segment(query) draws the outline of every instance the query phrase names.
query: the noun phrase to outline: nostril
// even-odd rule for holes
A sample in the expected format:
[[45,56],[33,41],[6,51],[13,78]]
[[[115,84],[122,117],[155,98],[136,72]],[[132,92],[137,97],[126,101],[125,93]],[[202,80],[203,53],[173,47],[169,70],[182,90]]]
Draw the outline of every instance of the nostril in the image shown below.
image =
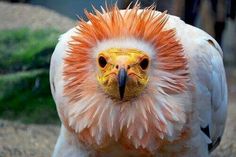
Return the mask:
[[115,65],[117,66],[114,68],[118,69],[119,67],[119,65]]

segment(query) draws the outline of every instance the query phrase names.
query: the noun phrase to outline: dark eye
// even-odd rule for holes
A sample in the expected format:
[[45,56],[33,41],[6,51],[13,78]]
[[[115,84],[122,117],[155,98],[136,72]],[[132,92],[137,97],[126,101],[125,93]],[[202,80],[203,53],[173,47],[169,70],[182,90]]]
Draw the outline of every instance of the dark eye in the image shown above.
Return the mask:
[[102,56],[100,56],[98,60],[100,66],[103,68],[105,67],[107,63],[106,59]]
[[146,58],[144,59],[140,62],[140,67],[144,70],[146,70],[148,66],[149,62],[150,61]]

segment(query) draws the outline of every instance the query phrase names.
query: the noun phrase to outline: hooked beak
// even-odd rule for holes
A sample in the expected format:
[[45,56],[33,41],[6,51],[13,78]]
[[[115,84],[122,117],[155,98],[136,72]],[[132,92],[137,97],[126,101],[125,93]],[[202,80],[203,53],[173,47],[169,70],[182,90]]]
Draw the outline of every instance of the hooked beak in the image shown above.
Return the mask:
[[120,99],[122,100],[124,96],[126,83],[127,76],[127,72],[125,68],[121,68],[119,71],[118,76],[118,81],[119,89]]

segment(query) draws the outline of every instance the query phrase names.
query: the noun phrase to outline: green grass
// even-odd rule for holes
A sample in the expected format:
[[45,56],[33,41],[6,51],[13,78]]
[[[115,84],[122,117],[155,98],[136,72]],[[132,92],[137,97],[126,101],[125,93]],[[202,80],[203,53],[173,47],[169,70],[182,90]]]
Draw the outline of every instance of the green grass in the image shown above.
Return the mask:
[[37,68],[48,67],[51,53],[53,52],[54,46],[57,42],[57,40],[59,33],[53,29],[41,30],[32,31],[25,28],[20,28],[22,29],[0,31],[0,65],[1,73],[16,71],[21,70],[28,70]]
[[59,32],[52,29],[46,29],[33,31],[26,28],[20,28],[22,29],[0,31],[0,118],[5,119],[15,120],[27,123],[56,123],[59,121],[54,102],[53,101],[50,90],[48,70],[49,72],[50,57],[58,40]]

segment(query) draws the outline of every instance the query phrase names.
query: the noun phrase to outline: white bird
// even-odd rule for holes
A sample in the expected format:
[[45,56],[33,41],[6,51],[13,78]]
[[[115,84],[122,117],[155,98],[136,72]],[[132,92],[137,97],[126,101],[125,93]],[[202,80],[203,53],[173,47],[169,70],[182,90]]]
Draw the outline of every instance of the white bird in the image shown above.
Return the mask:
[[223,135],[227,112],[227,87],[223,62],[223,53],[217,42],[209,35],[203,31],[187,24],[177,17],[156,11],[151,7],[142,10],[137,3],[132,9],[120,10],[115,6],[111,9],[107,9],[100,12],[94,8],[95,13],[85,12],[89,22],[80,20],[77,26],[61,36],[51,59],[50,74],[51,91],[56,104],[58,113],[62,123],[59,137],[52,157],[123,157],[127,156],[182,157],[209,157],[211,152],[218,146]]

